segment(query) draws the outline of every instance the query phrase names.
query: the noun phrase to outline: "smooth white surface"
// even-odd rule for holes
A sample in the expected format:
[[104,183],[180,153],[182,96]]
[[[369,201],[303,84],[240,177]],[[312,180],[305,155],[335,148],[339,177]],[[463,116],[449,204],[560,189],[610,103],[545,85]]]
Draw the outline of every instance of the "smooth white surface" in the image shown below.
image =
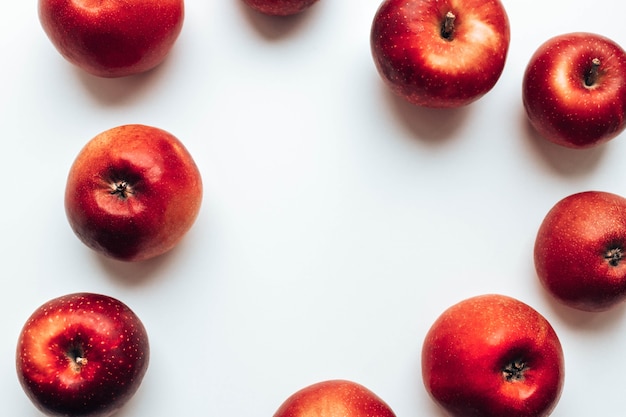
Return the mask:
[[[0,176],[3,180],[0,251],[3,265],[0,307],[0,416],[39,416],[19,386],[14,369],[15,342],[21,327],[33,310],[50,298],[76,291],[102,292],[125,301],[143,320],[151,337],[151,364],[141,389],[118,416],[175,416],[270,417],[289,394],[314,382],[334,378],[352,379],[375,391],[401,416],[442,416],[423,390],[419,361],[422,339],[442,310],[466,297],[491,292],[505,293],[526,302],[546,316],[559,334],[566,356],[565,390],[553,416],[621,416],[623,407],[626,313],[622,307],[603,314],[580,313],[558,306],[544,292],[535,278],[532,255],[535,233],[546,212],[559,199],[574,192],[597,189],[624,194],[626,137],[590,151],[566,151],[537,138],[525,121],[520,94],[523,71],[532,52],[549,37],[570,31],[594,31],[626,45],[624,26],[615,17],[626,10],[622,2],[569,0],[503,0],[510,19],[512,37],[507,64],[499,83],[487,96],[469,107],[453,111],[424,110],[410,106],[388,92],[376,72],[369,51],[369,29],[380,0],[322,0],[301,17],[281,20],[252,13],[239,0],[219,1],[187,0],[184,29],[168,60],[154,72],[126,79],[102,80],[85,74],[63,61],[39,26],[35,1],[16,1],[0,18],[0,123],[3,148],[0,154]],[[85,248],[71,232],[63,210],[63,194],[68,168],[84,143],[103,130],[126,123],[146,123],[169,130],[185,143],[202,171],[206,195],[198,221],[181,245],[167,256],[142,264],[125,264],[104,259]]]

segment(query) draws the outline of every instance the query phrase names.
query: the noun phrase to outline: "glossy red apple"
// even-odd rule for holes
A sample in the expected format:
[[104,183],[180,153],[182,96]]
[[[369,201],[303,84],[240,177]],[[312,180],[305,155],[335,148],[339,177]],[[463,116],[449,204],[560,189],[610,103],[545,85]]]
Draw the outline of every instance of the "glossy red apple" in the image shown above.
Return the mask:
[[306,387],[296,392],[286,399],[272,417],[396,417],[391,409],[384,401],[371,391],[358,383],[346,380],[326,380]]
[[149,343],[146,331],[138,316],[126,305],[118,300],[108,296],[90,293],[74,293],[50,300],[35,310],[25,324],[19,336],[16,355],[16,367],[19,380],[26,394],[40,411],[49,416],[96,417],[109,416],[122,407],[137,391],[147,370],[149,359]]
[[77,156],[69,172],[65,192],[65,207],[68,220],[72,229],[81,241],[91,248],[106,256],[123,261],[140,261],[156,257],[172,249],[183,237],[192,226],[199,212],[202,199],[202,183],[200,173],[191,155],[180,141],[173,135],[161,129],[144,125],[125,125],[110,129],[99,134],[87,143]]
[[546,417],[553,411],[560,397],[564,381],[564,360],[560,342],[553,328],[543,316],[525,303],[513,298],[497,294],[487,294],[466,299],[450,307],[440,315],[429,330],[423,343],[422,358],[422,375],[425,386],[432,399],[453,417]]
[[589,148],[606,142],[614,138],[622,132],[626,126],[626,53],[618,44],[607,38],[593,33],[570,33],[551,38],[539,47],[529,61],[523,79],[523,103],[531,125],[546,139],[556,144],[575,149]]
[[38,5],[39,19],[44,30],[50,40],[63,57],[73,64],[94,75],[102,77],[120,77],[141,73],[154,68],[164,60],[173,46],[181,31],[184,18],[184,4],[182,0],[39,0]]
[[480,98],[494,87],[504,68],[510,41],[509,19],[500,0],[468,0],[464,1],[444,0],[384,0],[375,14],[370,35],[371,50],[377,70],[386,84],[393,92],[414,104],[427,107],[448,108],[464,106]]
[[307,9],[319,0],[243,0],[248,6],[261,13],[273,16],[288,16],[300,13]]
[[626,300],[626,217],[626,198],[612,193],[596,191],[587,191],[570,195],[557,202],[547,214],[541,224],[536,237],[534,249],[534,260],[538,278],[550,294],[565,305],[585,311],[604,311]]

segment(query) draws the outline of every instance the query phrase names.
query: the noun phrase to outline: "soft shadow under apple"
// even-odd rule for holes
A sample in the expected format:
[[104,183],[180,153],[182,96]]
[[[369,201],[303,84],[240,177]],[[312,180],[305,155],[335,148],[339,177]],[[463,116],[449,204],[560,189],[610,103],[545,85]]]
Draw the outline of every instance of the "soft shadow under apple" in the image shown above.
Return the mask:
[[432,417],[449,417],[449,415],[445,412],[443,408],[436,403],[432,399],[425,391],[426,390],[422,388],[423,393],[422,398],[423,396],[423,402],[427,405],[425,410],[426,412],[424,415]]
[[298,14],[289,16],[273,16],[265,15],[252,9],[241,0],[237,0],[242,14],[246,17],[251,26],[255,28],[259,34],[268,40],[281,40],[289,36],[294,36],[296,32],[302,28],[305,24],[313,18],[320,6],[319,4],[315,4],[310,8]]
[[524,135],[525,140],[529,143],[533,151],[545,161],[551,170],[558,174],[569,177],[575,177],[584,176],[595,170],[600,165],[603,155],[610,143],[587,149],[570,149],[553,143],[539,135],[529,122],[524,109],[520,106],[520,130]]
[[156,83],[168,72],[167,67],[172,57],[168,56],[159,66],[147,72],[125,77],[113,78],[105,78],[92,75],[78,68],[74,68],[77,77],[88,92],[101,104],[107,106],[112,106],[129,105],[136,101],[147,92],[151,91]]
[[572,329],[592,333],[610,333],[615,331],[625,319],[626,309],[626,303],[619,304],[609,310],[602,312],[588,312],[575,309],[562,304],[551,296],[545,288],[544,289],[536,275],[533,277],[538,295],[543,298],[553,313],[558,317],[560,321]]
[[457,133],[461,130],[471,111],[472,104],[463,107],[450,109],[438,109],[422,107],[414,105],[390,91],[383,84],[387,98],[387,102],[394,111],[394,113],[404,126],[406,126],[415,138],[431,144],[440,144],[453,138],[458,137]]
[[155,258],[144,261],[136,262],[129,262],[121,261],[106,257],[94,252],[93,254],[98,260],[109,277],[121,284],[130,287],[140,286],[149,281],[157,279],[157,276],[163,275],[163,271],[167,270],[167,264],[171,263],[176,257],[178,252],[182,250],[181,247],[185,245],[183,240],[179,244],[168,252]]

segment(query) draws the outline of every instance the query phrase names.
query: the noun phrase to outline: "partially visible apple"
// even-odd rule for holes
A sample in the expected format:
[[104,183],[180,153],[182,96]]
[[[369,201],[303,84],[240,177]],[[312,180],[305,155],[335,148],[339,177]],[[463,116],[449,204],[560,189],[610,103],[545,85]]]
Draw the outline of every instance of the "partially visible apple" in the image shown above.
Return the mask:
[[109,78],[126,76],[145,72],[159,65],[167,56],[181,32],[184,18],[184,4],[182,0],[38,0],[39,18],[44,31],[61,55],[71,63],[96,76]]
[[626,52],[615,42],[598,34],[578,32],[560,35],[549,39],[538,48],[529,61],[524,75],[522,92],[523,102],[530,123],[545,139],[562,146],[578,149],[589,148],[606,142],[614,138],[622,132],[626,126]]
[[358,383],[346,380],[326,380],[306,387],[296,392],[285,400],[272,417],[395,417],[394,413],[384,401],[371,391]]
[[300,13],[307,9],[319,0],[242,0],[251,8],[261,13],[273,16],[288,16]]
[[193,225],[199,212],[202,199],[202,183],[200,173],[191,155],[180,141],[173,135],[159,128],[143,125],[124,125],[102,132],[88,142],[77,156],[69,172],[65,192],[65,207],[68,220],[72,229],[81,241],[91,248],[109,257],[126,261],[141,261],[161,255],[174,247]]
[[546,215],[540,226],[536,237],[534,249],[534,259],[537,275],[543,285],[552,296],[565,305],[584,311],[605,311],[626,300],[626,198],[612,193],[597,191],[587,191],[570,195],[557,202]]
[[551,414],[560,397],[564,381],[564,362],[561,344],[550,323],[537,311],[519,300],[499,294],[487,294],[466,299],[450,307],[442,313],[429,330],[423,343],[422,358],[422,375],[425,386],[432,399],[453,417],[545,417]]
[[146,330],[140,319],[127,305],[112,297],[91,293],[75,293],[52,299],[35,310],[25,324],[19,336],[16,354],[16,367],[19,380],[26,394],[40,411],[50,416],[67,416],[104,417],[113,414],[132,398],[138,389],[148,368],[149,358],[149,342]]
[[509,21],[503,5],[497,0],[384,0],[375,15],[371,29],[370,39],[371,49],[377,70],[386,84],[392,91],[415,105],[439,108],[450,108],[464,106],[480,98],[494,87],[504,68],[510,41]]

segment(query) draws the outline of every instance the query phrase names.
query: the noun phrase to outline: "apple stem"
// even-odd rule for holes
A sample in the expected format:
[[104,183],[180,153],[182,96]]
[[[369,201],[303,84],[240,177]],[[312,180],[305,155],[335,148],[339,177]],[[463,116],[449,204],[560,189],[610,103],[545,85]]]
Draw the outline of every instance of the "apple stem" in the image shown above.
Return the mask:
[[585,76],[584,83],[585,81],[585,86],[590,87],[592,87],[597,81],[599,74],[599,68],[601,64],[601,60],[597,58],[593,58],[591,62],[591,67]]
[[445,39],[451,41],[453,37],[455,26],[455,22],[456,16],[450,11],[448,11],[443,22],[441,29],[441,36]]
[[72,365],[74,372],[80,372],[81,370],[87,363],[88,362],[86,358],[80,356],[76,356],[72,361],[73,365]]

